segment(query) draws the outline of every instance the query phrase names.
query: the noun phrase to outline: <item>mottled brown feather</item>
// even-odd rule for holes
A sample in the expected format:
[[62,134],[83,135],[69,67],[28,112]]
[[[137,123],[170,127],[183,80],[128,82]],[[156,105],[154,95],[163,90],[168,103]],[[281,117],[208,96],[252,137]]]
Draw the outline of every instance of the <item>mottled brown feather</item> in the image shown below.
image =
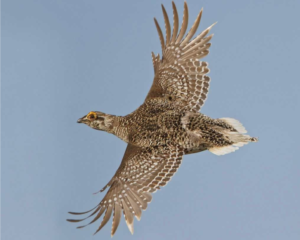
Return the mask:
[[188,6],[184,2],[184,14],[182,24],[178,36],[178,14],[174,2],[172,2],[173,12],[173,30],[171,38],[171,28],[167,13],[162,5],[166,31],[166,42],[158,22],[154,18],[162,48],[162,59],[152,53],[152,58],[155,75],[152,86],[144,103],[132,113],[123,117],[111,115],[99,112],[92,112],[95,119],[87,121],[86,116],[78,120],[95,129],[106,131],[113,134],[128,143],[123,159],[113,178],[99,191],[102,192],[108,188],[107,192],[101,202],[94,208],[85,212],[69,212],[74,215],[90,214],[86,217],[81,219],[67,219],[71,222],[80,222],[93,216],[92,222],[77,228],[82,228],[95,222],[103,216],[102,221],[95,233],[101,230],[107,223],[113,213],[111,236],[115,234],[120,222],[121,216],[123,211],[126,223],[131,233],[134,233],[134,216],[139,220],[141,219],[142,211],[146,209],[152,198],[152,194],[168,183],[181,165],[183,155],[208,150],[218,155],[226,154],[235,150],[251,141],[257,141],[257,139],[243,134],[247,132],[240,122],[232,118],[212,119],[198,112],[206,99],[208,92],[210,79],[207,75],[209,71],[207,63],[199,60],[207,55],[211,45],[210,41],[213,35],[207,36],[213,25],[206,29],[191,41],[199,25],[202,14],[201,10],[188,34],[184,37],[188,24]]
[[[178,16],[175,4],[173,2],[173,31],[171,41],[168,40],[170,28],[167,13],[163,7],[163,10],[166,28],[166,44],[165,44],[161,30],[156,20],[155,22],[161,43],[163,56],[161,61],[153,60],[155,75],[152,86],[146,98],[146,101],[151,98],[159,97],[170,96],[181,105],[184,109],[189,111],[198,112],[203,105],[206,99],[209,87],[210,78],[205,75],[209,72],[207,62],[201,62],[199,67],[197,61],[209,54],[208,50],[211,45],[209,42],[213,35],[206,37],[213,25],[206,29],[195,38],[194,40],[190,41],[199,26],[202,14],[202,8],[193,25],[185,38],[183,38],[187,28],[188,22],[188,8],[186,2],[184,5],[184,12],[183,19],[180,31],[177,38],[178,24]],[[190,72],[188,67],[191,63],[198,66]]]
[[[146,209],[148,204],[152,199],[151,194],[150,193],[155,191],[166,184],[177,170],[181,162],[183,154],[183,148],[176,146],[166,146],[154,149],[148,148],[141,148],[128,144],[121,165],[110,182],[109,190],[92,215],[88,216],[87,218],[93,215],[98,211],[98,213],[94,219],[88,224],[80,227],[81,228],[86,226],[98,220],[105,210],[106,210],[104,217],[96,233],[107,223],[113,211],[114,213],[114,217],[111,234],[113,236],[120,222],[119,213],[123,208],[123,210],[126,222],[130,231],[133,232],[133,215],[140,221],[142,210]],[[159,174],[166,170],[171,173],[172,169],[176,170],[167,176],[165,172],[163,178],[159,178]],[[73,220],[68,220],[71,222],[77,222],[85,219]]]

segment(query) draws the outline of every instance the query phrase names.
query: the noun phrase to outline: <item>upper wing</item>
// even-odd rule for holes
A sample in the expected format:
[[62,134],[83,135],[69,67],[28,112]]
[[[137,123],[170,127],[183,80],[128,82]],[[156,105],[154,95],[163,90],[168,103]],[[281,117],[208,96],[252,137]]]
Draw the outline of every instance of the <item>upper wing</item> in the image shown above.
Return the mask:
[[188,8],[186,2],[184,4],[184,13],[182,25],[179,33],[177,36],[178,28],[178,14],[174,2],[172,2],[173,10],[173,32],[171,37],[171,30],[168,16],[162,4],[162,8],[165,22],[166,33],[166,37],[165,41],[160,27],[155,19],[155,23],[160,39],[163,57],[161,61],[159,55],[155,56],[152,52],[152,58],[154,67],[155,75],[151,89],[147,96],[146,101],[150,98],[166,96],[171,100],[178,101],[182,107],[188,111],[198,112],[206,99],[208,91],[210,78],[206,75],[209,71],[207,62],[199,62],[200,59],[206,56],[209,52],[208,50],[211,45],[210,41],[213,35],[206,36],[214,24],[205,30],[190,42],[198,27],[201,19],[202,9],[199,14],[192,27],[184,39],[184,38],[188,23]]
[[[67,220],[71,222],[79,222],[95,215],[94,218],[88,225],[99,219],[104,212],[105,212],[103,219],[95,234],[107,223],[113,212],[113,218],[111,234],[113,236],[119,224],[121,217],[121,212],[123,211],[128,228],[133,234],[133,225],[134,215],[140,221],[142,210],[147,209],[147,204],[151,201],[152,197],[150,193],[154,192],[162,186],[165,186],[166,184],[178,169],[181,163],[183,154],[183,149],[178,146],[170,146],[150,148],[141,148],[128,144],[127,148],[120,166],[114,176],[106,186],[100,191],[103,191],[108,185],[110,187],[107,193],[101,202],[94,208],[86,212],[79,213],[69,212],[72,214],[78,215],[87,213],[93,211],[87,218],[77,220],[69,219]],[[79,228],[86,226],[86,225],[78,227]]]

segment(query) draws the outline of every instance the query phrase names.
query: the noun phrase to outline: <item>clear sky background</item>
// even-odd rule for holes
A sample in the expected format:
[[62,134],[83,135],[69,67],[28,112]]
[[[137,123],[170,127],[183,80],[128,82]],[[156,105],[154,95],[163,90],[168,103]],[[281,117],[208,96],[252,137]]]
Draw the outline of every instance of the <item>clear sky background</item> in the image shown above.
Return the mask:
[[[143,101],[152,83],[153,75],[151,52],[160,53],[160,44],[153,21],[154,16],[164,26],[160,4],[163,3],[171,17],[171,1],[157,1],[43,0],[2,0],[2,133],[2,165],[1,173],[2,195],[2,240],[31,240],[35,239],[52,240],[110,239],[111,222],[95,236],[92,236],[101,221],[80,230],[75,229],[78,224],[68,223],[65,219],[70,217],[67,211],[85,211],[95,206],[105,194],[92,195],[109,181],[120,164],[126,144],[114,136],[77,124],[77,119],[92,110],[96,110],[124,116],[136,109]],[[203,6],[204,10],[198,33],[216,21],[210,55],[204,59],[210,63],[211,90],[202,112],[214,118],[232,117],[241,121],[252,136],[260,137],[258,143],[250,144],[231,154],[219,157],[208,152],[185,156],[181,168],[166,187],[154,194],[153,200],[139,222],[135,220],[135,234],[131,237],[123,218],[114,239],[168,239],[293,240],[300,239],[300,165],[299,148],[300,34],[300,0],[262,0],[240,1],[189,0],[190,26]],[[183,9],[183,1],[176,0],[181,22]]]

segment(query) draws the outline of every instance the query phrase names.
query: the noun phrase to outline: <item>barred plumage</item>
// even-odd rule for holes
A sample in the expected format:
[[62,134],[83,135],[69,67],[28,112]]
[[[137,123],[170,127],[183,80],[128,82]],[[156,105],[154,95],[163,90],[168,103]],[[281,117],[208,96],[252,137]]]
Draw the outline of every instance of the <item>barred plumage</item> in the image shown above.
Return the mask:
[[96,232],[100,231],[113,214],[111,234],[113,236],[117,230],[123,210],[126,223],[131,233],[133,233],[134,216],[140,221],[142,210],[146,209],[152,198],[153,193],[168,183],[181,164],[183,155],[208,150],[215,154],[220,155],[231,152],[248,143],[257,141],[257,139],[243,134],[247,131],[237,120],[230,118],[212,119],[198,112],[205,102],[208,92],[210,79],[207,75],[209,71],[207,62],[198,61],[209,53],[210,41],[213,35],[207,36],[213,25],[209,27],[192,40],[191,40],[199,25],[202,15],[202,9],[198,15],[192,27],[184,38],[188,24],[188,7],[184,2],[184,12],[182,24],[180,30],[177,10],[173,1],[173,29],[172,33],[168,16],[164,7],[162,6],[166,32],[166,36],[164,39],[162,31],[156,19],[154,19],[162,47],[162,59],[152,53],[152,58],[155,74],[152,86],[143,104],[134,112],[124,117],[111,115],[94,111],[78,120],[79,123],[83,123],[95,129],[106,131],[113,134],[128,143],[123,159],[118,169],[113,177],[101,191],[109,187],[108,191],[102,201],[95,208],[81,213],[69,212],[74,215],[91,214],[85,218],[76,220],[69,218],[69,222],[79,222],[93,216],[92,220],[88,225],[103,217],[102,221]]

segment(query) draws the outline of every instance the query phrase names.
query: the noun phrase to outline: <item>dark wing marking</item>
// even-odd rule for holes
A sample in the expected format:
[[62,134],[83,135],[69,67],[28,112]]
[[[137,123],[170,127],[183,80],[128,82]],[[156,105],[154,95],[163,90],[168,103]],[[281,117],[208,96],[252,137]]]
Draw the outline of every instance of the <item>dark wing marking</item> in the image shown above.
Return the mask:
[[[72,214],[79,215],[93,212],[85,218],[76,220],[72,219],[67,220],[71,222],[80,222],[94,215],[94,218],[88,225],[96,221],[104,214],[101,224],[95,233],[101,230],[104,225],[108,222],[113,212],[113,218],[111,234],[113,236],[116,231],[121,219],[122,211],[123,211],[127,225],[131,233],[133,233],[133,223],[134,215],[139,221],[141,217],[142,211],[146,209],[148,204],[152,198],[151,194],[161,187],[165,186],[180,166],[183,154],[183,149],[178,146],[170,146],[147,148],[141,148],[128,144],[127,148],[120,166],[114,176],[106,186],[100,191],[103,191],[106,187],[110,187],[107,193],[101,202],[94,208],[85,212],[79,213],[69,212]],[[79,228],[86,227],[86,225],[78,227]]]
[[177,35],[179,23],[178,22],[178,14],[174,2],[172,2],[173,10],[173,32],[171,38],[171,29],[168,16],[163,5],[162,8],[165,22],[166,34],[166,42],[164,39],[161,28],[155,18],[155,23],[161,43],[162,51],[163,56],[161,60],[159,55],[155,56],[152,52],[152,58],[155,74],[152,86],[147,96],[146,101],[151,98],[156,97],[170,96],[182,106],[182,108],[188,111],[198,112],[206,99],[209,87],[210,78],[206,75],[209,71],[207,63],[198,60],[208,55],[211,44],[209,42],[213,35],[207,36],[213,25],[206,29],[190,42],[198,27],[203,13],[201,9],[192,27],[184,39],[184,37],[188,23],[188,8],[186,2],[184,4],[184,12],[182,25],[178,35]]

